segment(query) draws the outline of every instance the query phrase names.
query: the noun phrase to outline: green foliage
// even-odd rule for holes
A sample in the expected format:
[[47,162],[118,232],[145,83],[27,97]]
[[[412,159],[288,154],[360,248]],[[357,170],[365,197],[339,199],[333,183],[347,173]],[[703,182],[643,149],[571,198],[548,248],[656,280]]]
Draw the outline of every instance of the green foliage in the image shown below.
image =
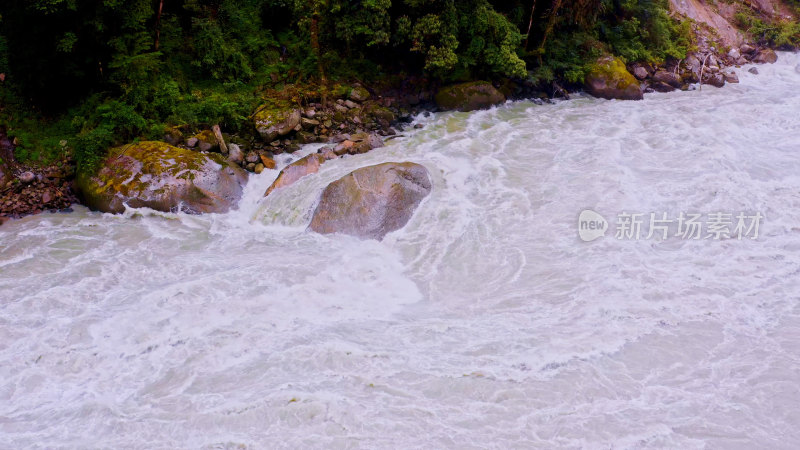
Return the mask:
[[562,78],[568,82],[577,84],[582,82],[588,70],[588,65],[603,53],[596,39],[592,34],[580,31],[572,31],[558,36],[558,38],[549,40],[544,50],[543,63],[531,70],[531,78],[536,82],[550,82],[558,78]]
[[[667,0],[578,0],[573,2],[560,2],[562,6],[557,15],[540,17],[531,34],[533,42],[540,41],[540,47],[530,51],[526,58],[529,62],[531,80],[535,82],[549,82],[557,78],[576,84],[582,83],[589,67],[601,54],[610,53],[620,56],[624,61],[641,61],[659,63],[670,57],[681,59],[692,46],[691,22],[679,22],[669,18]],[[552,26],[548,35],[548,25]]]
[[614,54],[621,56],[624,60],[631,61],[661,62],[668,57],[680,59],[685,58],[688,48],[691,43],[690,30],[685,26],[681,26],[669,18],[668,7],[666,0],[623,0],[621,4],[623,19],[615,23],[600,21],[600,30],[602,38],[609,43]]
[[735,19],[740,27],[744,29],[758,42],[778,47],[791,48],[795,48],[800,47],[800,23],[784,19],[769,23],[764,21],[748,9],[743,12],[739,12],[735,15]]
[[396,19],[395,47],[408,48],[410,52],[420,54],[424,59],[424,68],[440,78],[448,78],[447,74],[455,71],[459,73],[472,72],[477,75],[525,76],[525,62],[516,54],[522,37],[517,28],[507,18],[496,11],[487,0],[470,0],[458,2],[428,2],[416,0],[405,0],[406,13]]
[[360,41],[367,47],[378,46],[388,44],[390,39],[390,19],[389,10],[392,4],[391,0],[365,0],[357,1],[335,0],[330,2],[328,14],[344,20],[337,20],[334,25],[336,38],[344,42],[348,49]]

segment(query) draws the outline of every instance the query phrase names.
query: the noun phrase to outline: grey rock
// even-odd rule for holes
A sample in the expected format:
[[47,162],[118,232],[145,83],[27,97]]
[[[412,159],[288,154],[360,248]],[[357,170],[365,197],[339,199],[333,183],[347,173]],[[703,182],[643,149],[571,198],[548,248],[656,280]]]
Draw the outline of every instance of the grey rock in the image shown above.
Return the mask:
[[282,188],[293,184],[305,176],[318,172],[320,167],[328,158],[319,153],[312,153],[290,164],[283,169],[275,180],[266,191],[264,195],[266,197],[276,189]]
[[306,144],[316,142],[317,138],[313,133],[304,131],[298,131],[296,135],[296,137],[297,141],[301,144]]
[[739,83],[739,79],[737,74],[732,71],[728,71],[730,72],[723,72],[723,75],[725,82],[730,83]]
[[298,108],[278,111],[265,110],[256,114],[255,119],[256,128],[259,133],[266,142],[271,141],[280,136],[284,136],[292,131],[300,124],[301,112]]
[[186,144],[189,148],[192,148],[196,147],[199,141],[199,139],[195,137],[190,137],[192,138],[187,139]]
[[689,70],[698,75],[702,66],[702,62],[693,54],[688,56],[687,57],[684,63]]
[[229,146],[229,151],[228,160],[229,160],[237,164],[241,165],[244,160],[244,154],[239,145],[232,143]]
[[472,82],[464,83],[444,87],[439,90],[435,97],[436,104],[443,110],[473,111],[480,109],[485,109],[498,104],[502,103],[506,100],[504,95],[488,82],[484,81],[476,81]]
[[21,173],[18,177],[20,181],[21,182],[25,184],[29,184],[35,181],[36,180],[36,176],[32,172],[28,171]]
[[706,76],[703,84],[711,85],[719,88],[723,87],[725,83],[725,79],[721,73],[717,73]]
[[312,230],[322,234],[341,233],[365,239],[382,240],[388,233],[399,229],[406,225],[423,199],[429,195],[432,189],[432,183],[426,167],[410,162],[400,163],[390,162],[358,169],[327,186],[321,196],[309,227]]
[[329,142],[334,143],[339,143],[348,140],[350,140],[350,135],[348,134],[335,134],[337,135],[333,135],[330,139]]
[[771,64],[777,62],[778,56],[773,50],[769,49],[762,49],[757,53],[753,59],[753,62],[762,64],[767,63]]
[[760,74],[759,73],[758,69],[755,67],[750,67],[748,70],[749,73],[756,75]]
[[664,82],[654,81],[648,85],[654,91],[665,93],[674,91],[677,88],[673,86]]
[[364,88],[359,86],[355,86],[349,94],[349,98],[354,101],[358,102],[362,102],[366,100],[370,97],[370,93]]
[[122,213],[127,205],[134,208],[147,207],[160,211],[175,211],[179,209],[191,213],[223,213],[234,207],[240,198],[248,175],[240,168],[227,161],[219,153],[201,153],[168,145],[161,142],[145,141],[111,149],[94,173],[79,172],[76,183],[86,205],[94,210],[113,213]]
[[672,72],[665,71],[661,70],[656,72],[653,76],[653,81],[664,83],[669,85],[676,89],[681,87],[681,80],[679,76]]
[[320,125],[320,121],[308,118],[302,118],[301,121],[301,126],[305,129],[311,129],[315,127]]
[[198,148],[200,151],[207,152],[213,149],[214,145],[208,142],[203,141],[199,141],[198,144]]

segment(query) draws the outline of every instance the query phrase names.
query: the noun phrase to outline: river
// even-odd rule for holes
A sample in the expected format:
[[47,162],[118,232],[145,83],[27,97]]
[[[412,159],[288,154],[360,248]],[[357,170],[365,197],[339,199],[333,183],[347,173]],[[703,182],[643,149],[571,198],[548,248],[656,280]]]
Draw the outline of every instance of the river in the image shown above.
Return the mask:
[[[666,448],[799,448],[800,439],[800,90],[799,55],[782,53],[777,64],[758,66],[759,76],[739,68],[740,85],[646,96],[642,102],[605,101],[583,96],[546,106],[523,101],[473,113],[442,113],[416,119],[426,126],[369,153],[329,162],[317,174],[261,200],[261,195],[278,173],[272,169],[251,177],[239,210],[223,215],[194,216],[136,211],[117,216],[93,213],[77,205],[73,213],[36,215],[0,226],[0,448]],[[387,161],[414,161],[430,169],[434,187],[407,226],[379,242],[305,231],[323,186],[359,167]],[[762,216],[757,236],[687,239],[671,229],[668,238],[646,237],[651,212],[674,219],[682,212]],[[606,235],[587,243],[578,238],[578,215],[590,208],[610,222]],[[641,213],[645,223],[640,239],[617,237],[621,214]]]

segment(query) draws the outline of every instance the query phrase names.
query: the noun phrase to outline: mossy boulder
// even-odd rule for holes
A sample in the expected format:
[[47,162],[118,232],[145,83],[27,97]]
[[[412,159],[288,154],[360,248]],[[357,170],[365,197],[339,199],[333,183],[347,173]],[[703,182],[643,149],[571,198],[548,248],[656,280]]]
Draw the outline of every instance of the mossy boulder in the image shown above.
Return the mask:
[[349,99],[357,102],[361,102],[365,101],[369,99],[370,95],[369,91],[363,87],[357,86],[352,89],[348,95]]
[[171,145],[177,145],[181,144],[184,140],[183,132],[181,131],[180,127],[169,127],[165,132],[163,140]]
[[618,58],[611,56],[605,56],[598,59],[594,64],[590,66],[588,73],[585,78],[585,88],[588,93],[596,97],[607,99],[636,100],[643,100],[643,93],[639,82],[626,68],[625,64]]
[[172,146],[163,142],[147,141],[127,145],[111,149],[98,168],[90,173],[80,171],[77,178],[77,186],[85,204],[93,210],[112,213],[122,213],[127,205],[135,208],[146,207],[161,211],[182,211],[192,213],[226,212],[238,203],[247,180],[247,174],[239,167],[225,160],[222,155],[214,153],[200,153]]
[[322,234],[339,233],[351,235],[364,239],[382,240],[387,233],[400,229],[407,224],[419,204],[432,191],[432,184],[427,168],[418,164],[407,162],[400,163],[390,162],[358,169],[328,185],[323,192],[309,227],[312,230]]
[[265,106],[260,108],[254,117],[255,128],[266,142],[270,142],[280,136],[287,135],[300,124],[302,112],[300,109],[285,105],[281,106]]
[[377,104],[372,103],[367,105],[363,107],[363,112],[366,116],[371,117],[376,121],[381,122],[392,123],[396,118],[394,113],[390,110]]
[[470,111],[487,108],[504,102],[506,97],[489,83],[485,81],[473,81],[475,82],[464,83],[448,86],[440,89],[435,96],[436,103],[441,109],[448,110]]
[[205,130],[193,136],[197,141],[197,148],[201,151],[214,151],[219,150],[219,145],[217,140],[214,134],[211,130]]

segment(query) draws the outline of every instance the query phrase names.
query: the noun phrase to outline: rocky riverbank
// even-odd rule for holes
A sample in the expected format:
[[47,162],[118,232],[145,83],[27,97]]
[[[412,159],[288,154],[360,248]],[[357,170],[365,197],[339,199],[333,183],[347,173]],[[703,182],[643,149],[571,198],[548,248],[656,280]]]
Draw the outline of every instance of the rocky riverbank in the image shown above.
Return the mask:
[[[205,130],[170,129],[161,142],[134,143],[111,152],[96,171],[78,178],[84,182],[76,183],[74,162],[67,159],[45,168],[22,167],[13,160],[13,143],[3,134],[0,143],[0,219],[63,209],[78,201],[100,211],[121,212],[123,204],[146,206],[165,211],[181,209],[193,213],[226,211],[234,206],[241,193],[244,177],[223,174],[219,170],[260,172],[276,168],[275,155],[297,151],[305,143],[328,143],[316,153],[303,158],[284,168],[265,195],[318,171],[321,164],[346,155],[363,153],[382,146],[385,139],[403,132],[419,112],[452,110],[471,111],[502,103],[509,99],[548,99],[554,96],[570,97],[561,86],[548,93],[519,81],[507,80],[501,84],[478,81],[446,86],[416,83],[404,88],[369,88],[359,83],[347,86],[339,85],[329,93],[312,96],[299,103],[284,93],[274,93],[251,115],[252,134],[229,134],[217,125]],[[737,70],[747,63],[774,63],[778,57],[772,49],[745,43],[722,54],[704,40],[700,49],[681,60],[669,60],[662,66],[639,63],[626,64],[610,55],[600,59],[586,78],[585,90],[594,96],[611,99],[637,100],[647,93],[694,89],[698,84],[719,87],[738,82]],[[132,187],[128,180],[134,175],[138,185]],[[200,187],[196,180],[213,180]],[[163,152],[156,154],[145,150],[154,148]],[[187,166],[175,165],[176,158]]]
[[46,167],[26,167],[17,163],[14,158],[14,145],[2,129],[0,131],[0,224],[10,218],[15,218],[47,211],[68,211],[71,205],[78,202],[73,183],[75,167],[69,160],[63,160]]

